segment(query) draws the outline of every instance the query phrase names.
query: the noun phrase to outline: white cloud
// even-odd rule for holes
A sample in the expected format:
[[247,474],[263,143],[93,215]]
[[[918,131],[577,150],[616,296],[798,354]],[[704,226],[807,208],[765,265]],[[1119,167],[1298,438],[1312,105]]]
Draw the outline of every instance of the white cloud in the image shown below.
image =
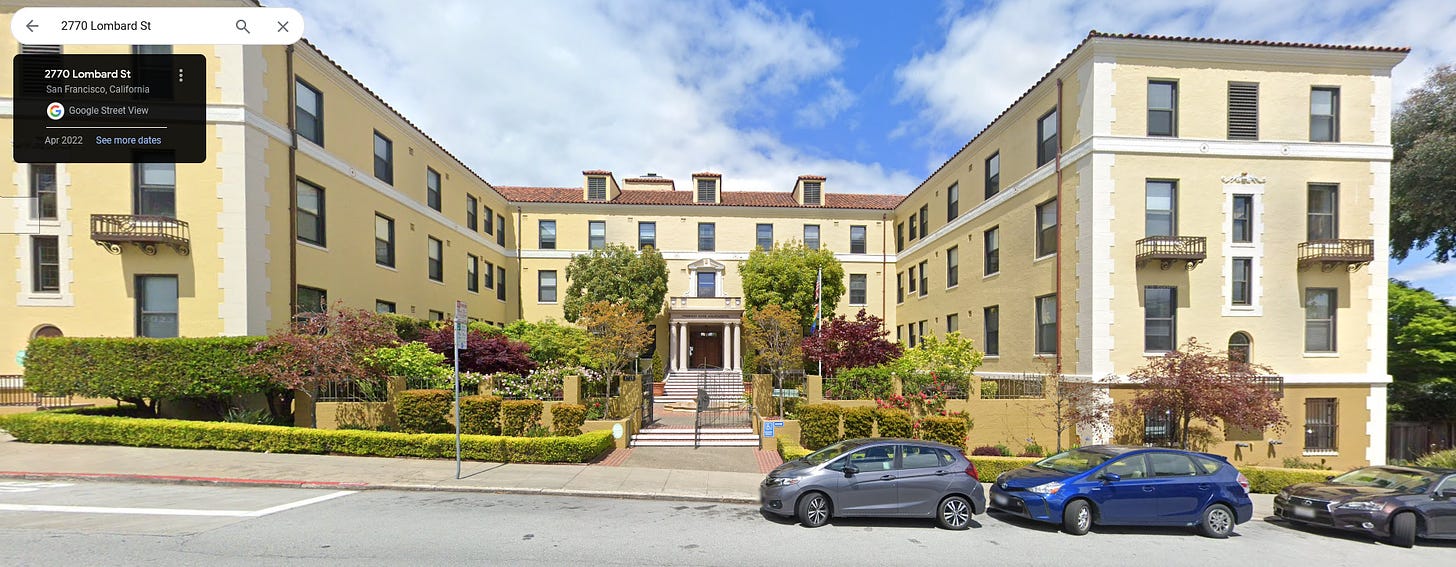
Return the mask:
[[1394,264],[1391,269],[1392,276],[1400,279],[1419,280],[1447,280],[1456,285],[1456,263],[1439,263],[1425,259],[1411,259],[1404,262]]
[[799,126],[815,128],[822,127],[838,116],[841,112],[852,106],[856,99],[855,95],[847,89],[839,79],[831,79],[823,84],[825,91],[822,96],[812,103],[801,108],[796,113],[796,122]]
[[[436,5],[403,18],[397,3],[377,0],[354,3],[322,2],[296,6],[308,20],[308,38],[489,181],[500,184],[575,185],[581,169],[610,168],[622,178],[650,171],[681,179],[706,168],[724,173],[727,188],[789,190],[798,174],[828,175],[832,191],[905,192],[919,181],[904,171],[889,171],[878,164],[816,156],[785,143],[776,132],[735,127],[740,118],[768,118],[755,123],[773,123],[776,105],[762,103],[789,96],[808,86],[837,83],[832,74],[841,64],[841,45],[812,28],[806,16],[794,16],[757,4],[662,2],[455,2]],[[823,99],[801,119],[830,120],[848,104],[842,96]]]

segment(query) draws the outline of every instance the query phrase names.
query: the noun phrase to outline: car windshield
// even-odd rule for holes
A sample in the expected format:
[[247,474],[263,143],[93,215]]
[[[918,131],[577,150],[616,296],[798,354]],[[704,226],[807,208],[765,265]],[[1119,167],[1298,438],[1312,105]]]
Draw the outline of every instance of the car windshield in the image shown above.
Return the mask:
[[1088,471],[1109,460],[1113,456],[1101,453],[1077,449],[1073,449],[1044,459],[1033,465],[1038,468],[1054,470],[1071,474],[1076,474]]
[[1408,492],[1423,492],[1435,480],[1436,476],[1418,471],[1386,468],[1382,467],[1367,467],[1344,474],[1332,479],[1332,483],[1351,486],[1372,487]]
[[847,441],[842,441],[825,447],[801,458],[808,463],[816,465],[835,459],[846,452],[863,445],[863,443]]

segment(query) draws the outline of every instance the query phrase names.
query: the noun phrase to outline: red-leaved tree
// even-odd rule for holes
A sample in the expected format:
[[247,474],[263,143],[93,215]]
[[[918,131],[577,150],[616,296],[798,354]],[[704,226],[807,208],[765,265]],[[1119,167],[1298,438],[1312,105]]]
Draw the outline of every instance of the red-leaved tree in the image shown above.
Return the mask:
[[[465,372],[474,372],[484,374],[504,372],[525,376],[537,367],[536,363],[527,357],[530,346],[523,342],[513,340],[503,336],[492,336],[478,330],[469,330],[467,334],[467,343],[465,348],[460,351],[460,371]],[[424,343],[433,351],[444,355],[446,366],[454,366],[454,334],[452,325],[447,325],[440,328],[422,332],[418,340]]]
[[838,370],[879,365],[897,358],[901,353],[900,344],[886,340],[889,332],[885,327],[881,318],[869,315],[862,308],[852,321],[841,315],[832,319],[815,334],[803,340],[802,347],[805,357],[813,361],[821,361],[827,377],[833,377]]
[[1189,427],[1194,418],[1215,426],[1222,423],[1248,430],[1282,429],[1287,423],[1278,399],[1260,378],[1277,376],[1268,366],[1231,360],[1227,352],[1215,352],[1191,337],[1184,345],[1134,370],[1128,376],[1140,386],[1132,403],[1133,407],[1143,412],[1168,412],[1178,422],[1180,447],[1187,449]]
[[269,398],[270,409],[276,417],[286,417],[294,392],[299,391],[314,399],[320,388],[333,384],[376,383],[382,378],[363,358],[377,348],[397,345],[399,340],[392,322],[370,311],[347,308],[340,302],[331,309],[320,313],[301,313],[288,328],[275,332],[254,348],[259,360],[243,369],[245,373],[264,377],[277,388]]

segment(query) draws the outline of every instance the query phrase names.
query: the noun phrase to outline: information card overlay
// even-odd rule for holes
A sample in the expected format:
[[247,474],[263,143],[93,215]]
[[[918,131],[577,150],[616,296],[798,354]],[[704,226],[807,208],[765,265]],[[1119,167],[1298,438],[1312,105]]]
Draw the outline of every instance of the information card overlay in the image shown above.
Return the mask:
[[151,162],[200,163],[206,157],[206,61],[203,55],[140,54],[136,55],[24,54],[14,56],[14,161],[21,163],[120,163]]

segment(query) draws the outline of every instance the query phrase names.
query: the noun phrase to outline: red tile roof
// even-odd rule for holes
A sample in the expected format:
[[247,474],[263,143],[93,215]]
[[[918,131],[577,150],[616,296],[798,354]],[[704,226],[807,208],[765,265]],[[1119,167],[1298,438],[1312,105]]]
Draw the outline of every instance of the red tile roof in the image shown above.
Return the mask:
[[797,179],[804,180],[814,180],[823,181],[828,179],[825,176],[815,175],[800,175]]
[[[623,189],[618,197],[606,204],[728,206],[759,207],[824,208],[890,210],[897,206],[904,197],[900,195],[876,194],[841,194],[833,193],[824,195],[824,205],[820,207],[799,205],[790,193],[758,191],[722,191],[720,203],[698,203],[693,200],[693,193],[689,191],[663,191]],[[497,190],[510,201],[532,203],[585,203],[581,188],[496,186]]]
[[692,174],[692,177],[710,177],[721,178],[723,174],[712,172],[701,172]]
[[633,183],[645,183],[668,184],[673,184],[674,182],[672,179],[663,177],[636,177],[634,178],[628,178],[624,180],[624,182]]
[[602,170],[586,170],[581,173],[584,175],[612,175],[612,171]]

